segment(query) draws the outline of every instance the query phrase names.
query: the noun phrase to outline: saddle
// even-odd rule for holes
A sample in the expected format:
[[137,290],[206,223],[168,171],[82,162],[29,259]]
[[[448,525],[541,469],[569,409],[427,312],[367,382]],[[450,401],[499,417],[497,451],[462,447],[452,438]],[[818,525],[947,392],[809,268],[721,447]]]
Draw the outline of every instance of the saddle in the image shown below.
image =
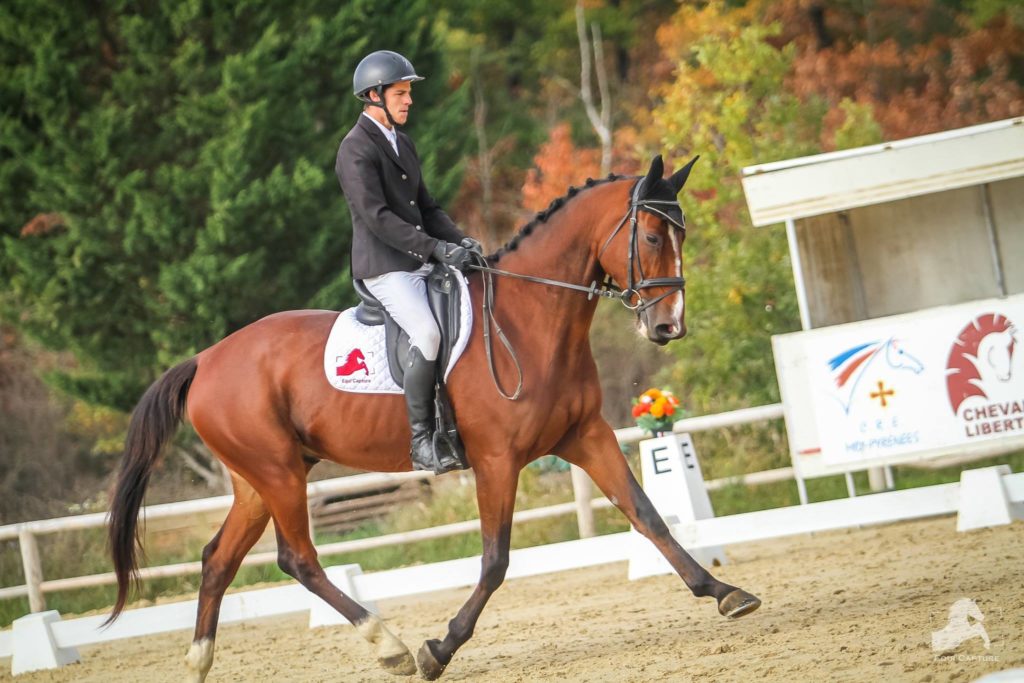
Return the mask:
[[[444,382],[444,372],[448,365],[461,329],[461,305],[462,291],[447,265],[437,263],[425,279],[429,307],[438,325],[441,336],[435,373],[435,439],[447,440],[449,447],[459,458],[464,469],[469,467],[462,442],[457,430],[454,413]],[[361,300],[355,311],[356,320],[366,326],[384,325],[387,360],[390,373],[396,384],[404,387],[404,370],[410,347],[409,336],[393,319],[382,305],[365,286],[361,280],[353,280],[355,291]]]

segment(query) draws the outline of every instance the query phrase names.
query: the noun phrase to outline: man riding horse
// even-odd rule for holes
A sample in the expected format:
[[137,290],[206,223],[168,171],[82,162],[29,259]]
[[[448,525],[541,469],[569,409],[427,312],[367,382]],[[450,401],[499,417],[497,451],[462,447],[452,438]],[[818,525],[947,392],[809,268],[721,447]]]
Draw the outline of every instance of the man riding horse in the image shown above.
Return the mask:
[[[604,420],[598,370],[588,341],[599,297],[616,299],[635,313],[637,327],[654,343],[665,344],[685,336],[685,283],[682,254],[687,225],[678,199],[694,161],[665,178],[663,159],[657,155],[644,176],[614,176],[573,188],[514,237],[467,287],[484,313],[448,383],[452,409],[459,414],[467,459],[475,476],[482,544],[479,581],[441,638],[424,640],[416,656],[377,616],[333,584],[322,567],[309,525],[307,482],[310,469],[322,459],[369,471],[398,472],[410,469],[399,396],[337,391],[325,377],[321,355],[340,315],[334,311],[285,311],[262,318],[174,366],[146,390],[132,414],[110,510],[109,540],[119,589],[109,622],[125,610],[133,578],[138,578],[139,518],[147,483],[183,418],[230,472],[235,496],[222,527],[204,549],[195,632],[186,659],[188,681],[202,683],[211,669],[221,602],[245,557],[273,518],[277,536],[278,566],[349,621],[374,648],[379,665],[388,673],[437,679],[472,636],[483,609],[507,576],[519,472],[537,458],[552,453],[583,469],[640,533],[655,545],[695,597],[714,599],[719,614],[733,619],[756,611],[761,600],[744,590],[719,580],[686,552],[632,474],[611,425]],[[408,118],[410,83],[419,78],[409,63],[395,53],[374,53],[356,69],[355,90],[370,106],[338,150],[338,174],[353,214],[352,276],[362,278],[414,340],[413,366],[404,373],[416,466],[433,468],[429,392],[433,387],[437,329],[425,323],[422,268],[432,260],[465,268],[473,249],[423,186],[412,142],[395,128]],[[486,321],[495,322],[494,335],[506,342],[507,356],[494,363]],[[487,294],[489,275],[504,276],[500,303]],[[500,379],[515,372],[519,386],[505,401]],[[499,312],[504,332],[499,335],[494,314]],[[490,370],[495,384],[478,381]],[[548,287],[546,296],[536,296],[538,286]]]
[[459,457],[440,439],[435,453],[434,391],[440,332],[427,302],[425,279],[437,261],[462,270],[469,266],[472,251],[480,252],[480,243],[462,233],[431,196],[423,180],[416,149],[409,137],[397,128],[407,122],[412,101],[412,83],[423,79],[404,56],[384,49],[367,55],[357,66],[353,78],[354,95],[364,102],[363,113],[339,146],[335,171],[351,212],[352,230],[351,276],[362,283],[409,336],[411,346],[404,374],[404,390],[411,433],[411,457],[414,469],[443,472],[462,467]]

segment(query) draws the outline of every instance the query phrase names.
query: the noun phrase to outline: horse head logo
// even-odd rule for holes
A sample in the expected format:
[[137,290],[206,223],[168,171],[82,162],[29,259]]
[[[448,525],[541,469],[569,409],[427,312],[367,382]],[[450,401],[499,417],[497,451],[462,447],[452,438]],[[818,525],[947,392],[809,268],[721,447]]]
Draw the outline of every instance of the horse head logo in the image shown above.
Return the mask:
[[989,381],[1008,382],[1012,377],[1012,362],[1016,341],[1016,328],[1008,319],[998,314],[986,313],[976,317],[962,330],[954,342],[947,363],[946,379],[949,398],[954,414],[958,414],[961,404],[972,395],[988,399],[985,386]]
[[360,349],[356,348],[351,351],[347,356],[344,362],[336,368],[336,376],[349,376],[360,370],[364,371],[367,377],[370,373],[365,361],[365,357],[363,353]]
[[952,604],[949,611],[949,617],[947,625],[942,629],[932,633],[932,648],[934,652],[941,652],[953,649],[972,638],[979,637],[983,639],[985,649],[990,649],[990,639],[982,623],[985,617],[973,599],[961,598]]
[[857,386],[870,366],[879,358],[883,358],[890,368],[900,370],[908,370],[917,375],[924,370],[924,365],[919,359],[909,353],[898,339],[891,337],[883,341],[876,341],[855,345],[829,359],[828,364],[831,375],[839,394],[838,398],[846,413],[849,414]]

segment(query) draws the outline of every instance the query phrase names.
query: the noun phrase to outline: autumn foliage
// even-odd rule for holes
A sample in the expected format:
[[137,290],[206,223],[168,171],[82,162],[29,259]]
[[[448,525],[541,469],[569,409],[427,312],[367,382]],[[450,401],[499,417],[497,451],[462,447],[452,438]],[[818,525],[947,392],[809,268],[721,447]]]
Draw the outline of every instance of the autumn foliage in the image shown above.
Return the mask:
[[[570,186],[583,184],[587,178],[597,178],[600,174],[600,150],[596,148],[578,147],[573,143],[570,126],[566,123],[560,123],[551,129],[547,141],[542,144],[534,158],[534,166],[528,170],[522,189],[522,207],[529,211],[540,211],[553,199],[564,195]],[[616,172],[620,174],[638,172],[639,162],[635,155],[628,152],[634,137],[630,128],[624,128],[615,135]]]
[[969,16],[953,12],[948,6],[925,0],[906,0],[884,3],[869,13],[858,12],[847,6],[833,3],[823,8],[803,0],[788,0],[773,4],[765,19],[778,21],[783,28],[781,40],[797,48],[792,70],[785,87],[803,98],[822,97],[832,106],[826,118],[825,147],[842,114],[834,107],[845,98],[871,107],[886,139],[897,139],[1012,117],[1024,113],[1024,92],[1018,79],[1024,64],[1024,30],[1003,14],[978,27]]

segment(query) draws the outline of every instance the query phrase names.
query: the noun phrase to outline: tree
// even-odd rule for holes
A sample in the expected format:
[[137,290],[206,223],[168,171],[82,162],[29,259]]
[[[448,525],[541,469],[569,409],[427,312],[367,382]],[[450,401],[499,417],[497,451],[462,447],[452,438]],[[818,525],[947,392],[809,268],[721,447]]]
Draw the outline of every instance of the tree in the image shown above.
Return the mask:
[[780,38],[795,49],[794,69],[787,79],[787,89],[802,97],[823,97],[832,107],[821,140],[827,149],[842,116],[838,106],[845,99],[870,109],[886,139],[897,139],[1012,117],[1024,113],[1024,25],[1022,9],[997,0],[973,1],[973,17],[957,11],[956,3],[939,3],[928,0],[900,0],[877,5],[832,3],[822,12],[822,24],[834,41],[824,49],[811,36],[809,14],[803,10],[803,0],[787,0],[770,6],[768,16],[778,18],[786,28]]
[[[582,0],[577,0],[575,7],[575,15],[581,58],[580,94],[590,123],[601,144],[601,174],[606,175],[611,172],[612,156],[612,138],[610,89],[608,84],[607,67],[604,57],[603,44],[599,22],[592,23],[589,38],[585,22],[583,4]],[[600,109],[594,101],[591,71],[596,73]]]
[[686,264],[689,337],[682,343],[671,345],[679,360],[670,373],[670,384],[687,395],[686,404],[701,413],[778,401],[770,343],[771,335],[800,328],[784,232],[750,227],[739,177],[742,166],[816,152],[825,105],[819,101],[804,102],[784,89],[785,78],[791,69],[793,50],[772,45],[780,28],[758,22],[756,6],[729,9],[717,2],[698,9],[686,4],[658,34],[658,42],[675,67],[675,77],[660,90],[662,100],[641,130],[649,130],[648,144],[661,150],[678,163],[701,154],[681,199],[687,219]]
[[[581,60],[576,1],[500,0],[483,3],[472,0],[441,0],[439,13],[449,54],[457,64],[472,65],[470,71],[455,72],[455,77],[473,80],[478,114],[474,131],[479,148],[474,159],[467,160],[464,181],[455,207],[474,232],[487,238],[491,246],[512,232],[521,219],[519,190],[534,153],[555,127],[568,122],[578,147],[588,147],[600,142],[581,102],[581,64],[591,64],[593,60]],[[596,83],[598,91],[607,91],[609,103],[646,99],[650,60],[657,52],[650,49],[650,34],[674,10],[673,0],[589,0],[584,3],[587,24],[591,31],[597,30],[608,48],[592,67],[607,76]],[[606,160],[611,163],[609,151],[620,152],[618,134],[613,141],[610,132],[627,119],[624,109],[606,107],[604,123],[595,108],[598,123],[607,130]],[[620,172],[632,162],[632,154],[626,157],[616,156],[610,170]],[[586,49],[590,50],[590,39],[585,39]]]
[[583,183],[588,177],[598,177],[600,170],[600,152],[590,149],[580,149],[573,144],[569,125],[564,123],[558,125],[551,130],[549,138],[540,148],[534,158],[534,166],[527,171],[526,180],[522,188],[522,207],[529,211],[539,211],[545,208],[552,200],[565,194],[570,186]]
[[0,9],[0,178],[13,192],[0,208],[2,234],[0,310],[5,319],[51,348],[72,350],[78,364],[53,373],[51,380],[78,398],[127,410],[157,373],[259,317],[277,310],[310,306],[339,307],[351,301],[346,264],[350,240],[349,216],[332,170],[337,145],[361,109],[351,92],[351,75],[357,61],[372,49],[398,46],[429,79],[417,85],[417,116],[413,130],[433,192],[445,199],[458,184],[463,138],[452,134],[468,121],[465,95],[450,92],[435,44],[431,5],[424,1],[339,4],[315,0],[278,4],[204,5],[198,2],[157,4],[144,8],[128,2],[97,6],[42,0],[18,0]]

